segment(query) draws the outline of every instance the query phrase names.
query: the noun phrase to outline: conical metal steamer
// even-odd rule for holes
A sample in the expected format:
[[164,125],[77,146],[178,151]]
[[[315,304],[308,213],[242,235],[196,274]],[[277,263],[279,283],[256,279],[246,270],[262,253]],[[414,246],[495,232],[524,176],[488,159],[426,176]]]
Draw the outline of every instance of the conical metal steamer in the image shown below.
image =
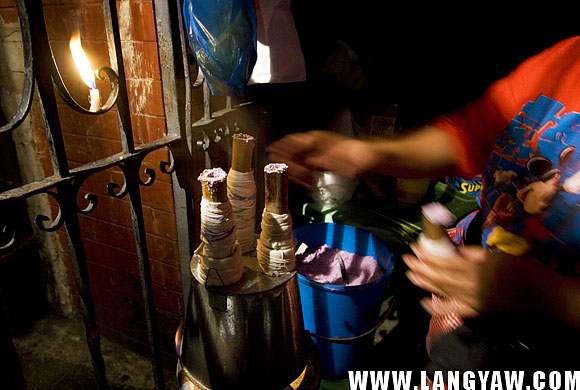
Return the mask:
[[[304,329],[297,277],[293,252],[288,269],[283,272],[265,272],[263,265],[264,249],[272,245],[272,239],[261,233],[257,245],[262,255],[253,250],[243,254],[237,240],[232,246],[228,231],[231,225],[226,220],[237,214],[224,204],[229,203],[224,170],[218,169],[204,171],[200,177],[203,195],[202,206],[202,243],[191,260],[191,283],[185,322],[176,335],[176,346],[179,357],[178,374],[180,389],[222,390],[233,389],[281,390],[286,389],[319,389],[319,361],[314,347]],[[264,213],[272,212],[278,215],[288,214],[287,168],[274,172],[265,172],[266,202]],[[243,134],[236,134],[233,141],[232,170],[253,175],[251,168],[253,137]],[[271,250],[273,257],[281,257],[289,251]],[[210,209],[210,217],[206,222],[204,213]],[[204,222],[210,227],[204,231]]]

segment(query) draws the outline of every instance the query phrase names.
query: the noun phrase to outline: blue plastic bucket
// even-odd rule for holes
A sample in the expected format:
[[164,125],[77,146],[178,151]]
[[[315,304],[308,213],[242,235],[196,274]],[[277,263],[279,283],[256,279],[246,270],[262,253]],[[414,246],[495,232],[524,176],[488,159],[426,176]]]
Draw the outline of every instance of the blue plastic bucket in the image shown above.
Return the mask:
[[[305,329],[309,331],[320,355],[322,377],[329,379],[336,379],[345,377],[356,361],[372,344],[374,332],[362,337],[367,332],[373,329],[379,322],[381,306],[384,300],[387,283],[394,266],[393,255],[378,238],[368,231],[352,226],[335,223],[319,223],[295,227],[294,232],[298,245],[305,243],[311,249],[315,249],[323,244],[363,256],[373,256],[380,266],[384,275],[374,282],[357,286],[339,286],[316,282],[299,274],[298,279]],[[345,338],[355,338],[351,341],[335,340]]]

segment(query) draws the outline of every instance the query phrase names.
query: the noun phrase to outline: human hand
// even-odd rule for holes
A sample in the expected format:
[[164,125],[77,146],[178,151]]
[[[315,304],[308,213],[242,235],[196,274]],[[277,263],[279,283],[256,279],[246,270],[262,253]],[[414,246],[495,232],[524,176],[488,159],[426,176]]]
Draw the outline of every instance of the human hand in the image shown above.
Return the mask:
[[312,172],[317,170],[332,171],[354,180],[365,168],[366,162],[370,156],[364,142],[353,138],[326,131],[308,131],[310,132],[290,134],[271,144],[267,149],[269,161],[286,163],[289,167],[290,179],[308,189],[312,189]]
[[411,282],[420,288],[438,295],[453,298],[448,300],[425,300],[421,303],[428,312],[440,314],[453,312],[463,317],[471,317],[484,312],[520,312],[528,310],[530,303],[527,294],[528,289],[527,278],[529,268],[533,268],[531,261],[497,252],[493,252],[478,246],[461,247],[453,257],[443,257],[435,256],[422,249],[417,244],[411,244],[415,256],[409,254],[403,255],[403,259],[409,268],[407,275]]

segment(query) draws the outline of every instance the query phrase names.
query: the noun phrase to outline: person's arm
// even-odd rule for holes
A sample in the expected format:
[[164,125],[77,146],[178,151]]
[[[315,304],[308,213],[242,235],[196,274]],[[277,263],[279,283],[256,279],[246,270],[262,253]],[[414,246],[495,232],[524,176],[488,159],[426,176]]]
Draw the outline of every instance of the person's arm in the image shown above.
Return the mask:
[[472,316],[476,313],[515,313],[525,316],[540,318],[551,318],[580,331],[580,279],[561,275],[539,262],[488,250],[478,246],[461,248],[455,258],[433,256],[414,244],[412,248],[417,257],[404,254],[403,259],[409,268],[407,274],[412,283],[427,291],[446,296],[451,296],[466,304],[464,308],[459,308],[451,302],[448,308],[445,302],[426,302],[424,306],[432,313],[455,312],[462,316]]
[[455,172],[454,141],[449,134],[433,127],[425,127],[411,131],[407,135],[388,140],[375,138],[363,139],[352,138],[325,131],[313,131],[288,135],[268,147],[269,160],[287,163],[290,167],[289,171],[291,179],[306,187],[310,187],[312,170],[331,170],[350,178],[356,178],[371,172],[398,177],[415,178],[438,178]]
[[526,103],[535,99],[542,93],[548,93],[559,86],[553,75],[576,74],[567,71],[571,65],[569,53],[580,47],[580,36],[564,41],[525,61],[507,76],[491,84],[480,98],[447,115],[439,115],[429,122],[429,126],[402,137],[391,140],[368,139],[364,140],[349,138],[333,133],[320,131],[292,134],[277,141],[268,148],[271,161],[285,162],[289,164],[291,179],[310,188],[312,170],[333,170],[345,176],[352,178],[371,171],[399,177],[415,177],[436,178],[453,173],[466,178],[481,173],[492,149],[496,137],[523,107]]

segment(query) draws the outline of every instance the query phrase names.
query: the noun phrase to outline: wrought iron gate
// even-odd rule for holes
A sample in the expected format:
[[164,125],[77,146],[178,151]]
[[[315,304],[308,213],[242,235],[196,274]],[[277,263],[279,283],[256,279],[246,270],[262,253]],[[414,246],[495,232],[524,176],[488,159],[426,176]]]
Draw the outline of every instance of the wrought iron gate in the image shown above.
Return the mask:
[[[95,112],[88,110],[77,103],[67,89],[56,64],[45,24],[42,0],[16,0],[21,27],[24,53],[25,76],[20,106],[15,116],[0,128],[0,132],[9,132],[18,127],[29,114],[35,87],[38,94],[54,175],[7,191],[0,194],[0,207],[7,207],[20,200],[44,193],[56,200],[59,210],[55,219],[39,214],[34,221],[40,230],[51,232],[63,226],[67,235],[76,284],[96,381],[99,389],[109,389],[96,322],[94,303],[90,288],[90,279],[79,221],[79,214],[90,214],[98,205],[98,197],[93,194],[86,194],[87,205],[81,207],[76,200],[83,181],[92,175],[113,167],[121,168],[124,178],[124,184],[110,183],[106,189],[110,196],[117,198],[128,197],[137,256],[140,281],[156,388],[165,389],[156,317],[153,302],[150,271],[140,187],[152,185],[156,177],[155,169],[141,167],[144,158],[152,152],[164,148],[168,150],[169,160],[161,163],[158,169],[161,173],[171,175],[173,190],[183,295],[187,298],[189,285],[189,261],[199,236],[197,203],[200,197],[200,190],[195,179],[199,171],[211,166],[228,165],[227,157],[212,158],[212,145],[222,142],[221,152],[230,150],[227,144],[233,133],[240,128],[258,138],[257,128],[265,124],[249,119],[255,116],[247,114],[252,104],[232,105],[232,98],[227,97],[225,109],[212,113],[210,92],[201,76],[192,83],[182,18],[180,2],[157,0],[154,5],[167,134],[162,138],[149,143],[136,146],[133,138],[117,11],[115,0],[102,1],[111,68],[101,68],[98,75],[109,79],[111,92],[103,106]],[[116,106],[123,152],[71,169],[68,163],[57,106],[55,91],[74,110],[87,115],[99,115]],[[11,222],[0,217],[0,250],[7,250],[20,238]],[[202,118],[192,119],[192,87],[203,87],[204,109]],[[263,154],[263,145],[257,143],[257,155]],[[262,163],[257,157],[256,166]],[[142,179],[142,170],[147,179]]]

